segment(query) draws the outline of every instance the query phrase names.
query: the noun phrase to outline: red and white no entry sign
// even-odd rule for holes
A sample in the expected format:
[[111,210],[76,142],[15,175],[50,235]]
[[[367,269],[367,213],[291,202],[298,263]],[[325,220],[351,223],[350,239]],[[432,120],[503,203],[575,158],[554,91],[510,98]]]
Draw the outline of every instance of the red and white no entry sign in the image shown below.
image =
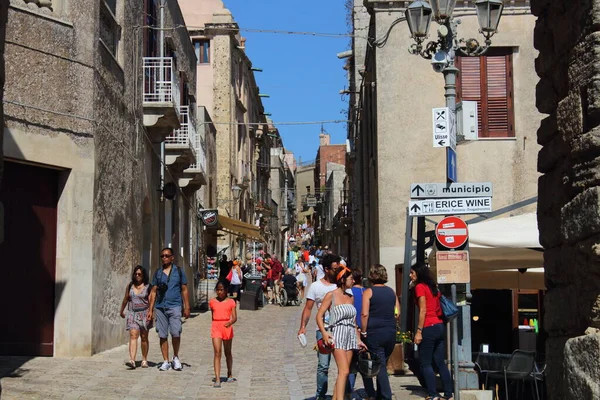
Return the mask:
[[466,223],[461,219],[454,216],[446,217],[439,222],[435,231],[436,237],[439,243],[446,248],[455,249],[465,244],[468,238],[468,228]]

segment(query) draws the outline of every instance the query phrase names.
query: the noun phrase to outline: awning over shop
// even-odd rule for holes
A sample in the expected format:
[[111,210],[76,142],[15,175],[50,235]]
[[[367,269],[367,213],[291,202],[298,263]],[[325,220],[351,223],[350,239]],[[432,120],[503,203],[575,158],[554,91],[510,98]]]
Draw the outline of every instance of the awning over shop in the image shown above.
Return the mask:
[[[539,233],[537,225],[537,217],[535,212],[512,217],[500,218],[469,225],[471,289],[544,289],[543,251],[539,242]],[[435,266],[435,256],[433,251],[429,261]]]
[[261,237],[259,228],[251,224],[235,219],[234,219],[221,215],[218,216],[219,229],[225,232],[236,235],[263,242],[263,238]]

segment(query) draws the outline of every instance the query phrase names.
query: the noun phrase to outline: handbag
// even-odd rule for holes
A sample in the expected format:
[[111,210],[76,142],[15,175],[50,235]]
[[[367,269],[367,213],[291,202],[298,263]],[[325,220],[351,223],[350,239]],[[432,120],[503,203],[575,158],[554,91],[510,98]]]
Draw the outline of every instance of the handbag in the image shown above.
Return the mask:
[[456,318],[459,312],[457,305],[445,296],[442,294],[439,299],[442,312],[445,320],[449,322]]
[[233,272],[233,267],[229,272],[227,276],[226,277],[227,280],[230,281],[232,280]]

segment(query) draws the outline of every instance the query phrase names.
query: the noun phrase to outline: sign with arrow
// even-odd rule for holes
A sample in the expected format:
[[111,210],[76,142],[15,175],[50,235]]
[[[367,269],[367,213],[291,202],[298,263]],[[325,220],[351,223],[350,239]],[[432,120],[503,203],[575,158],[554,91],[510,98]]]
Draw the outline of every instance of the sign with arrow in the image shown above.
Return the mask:
[[493,197],[493,184],[490,182],[473,182],[471,183],[412,183],[410,189],[410,197],[413,199],[439,198],[466,197]]
[[477,198],[457,198],[441,199],[419,200],[413,200],[409,201],[409,216],[415,216],[438,215],[465,214],[478,214],[492,212],[492,197],[479,197]]
[[[451,133],[456,131],[451,127],[454,121],[451,115],[448,107],[432,108],[433,126],[433,147],[439,148],[442,147],[450,147],[452,144]],[[454,138],[454,144],[456,141]]]

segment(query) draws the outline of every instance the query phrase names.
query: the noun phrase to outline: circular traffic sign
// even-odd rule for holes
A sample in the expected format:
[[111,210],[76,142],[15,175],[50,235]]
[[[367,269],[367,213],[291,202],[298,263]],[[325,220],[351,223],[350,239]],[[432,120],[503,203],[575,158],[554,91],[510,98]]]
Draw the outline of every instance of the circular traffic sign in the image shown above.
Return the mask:
[[468,238],[468,228],[466,223],[461,219],[454,216],[450,216],[442,219],[438,224],[435,231],[436,237],[439,243],[446,248],[455,249],[465,244]]

